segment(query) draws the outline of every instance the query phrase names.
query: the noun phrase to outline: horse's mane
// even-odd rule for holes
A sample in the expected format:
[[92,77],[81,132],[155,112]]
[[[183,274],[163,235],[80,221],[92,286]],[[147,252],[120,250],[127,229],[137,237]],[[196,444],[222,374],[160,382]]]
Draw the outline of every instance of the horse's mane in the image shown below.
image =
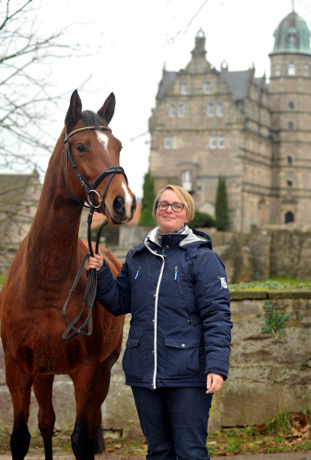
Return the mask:
[[86,111],[82,111],[81,115],[83,120],[87,127],[88,126],[107,126],[107,124],[104,120],[104,119],[99,116],[99,114],[89,110],[84,110]]

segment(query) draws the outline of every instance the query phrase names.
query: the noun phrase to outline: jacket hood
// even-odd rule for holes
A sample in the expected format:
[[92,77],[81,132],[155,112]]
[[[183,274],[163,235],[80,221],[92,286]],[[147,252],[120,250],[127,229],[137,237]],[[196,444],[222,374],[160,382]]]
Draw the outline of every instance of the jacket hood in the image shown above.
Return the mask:
[[[212,242],[210,237],[206,234],[195,229],[191,229],[186,225],[184,230],[181,234],[171,233],[169,234],[173,235],[184,236],[179,243],[179,246],[184,248],[191,244],[196,244],[196,246],[206,246],[210,249],[212,249]],[[158,226],[149,232],[145,237],[143,242],[136,246],[131,250],[134,252],[139,251],[145,247],[145,243],[149,241],[159,246],[160,244],[157,237],[158,231]]]

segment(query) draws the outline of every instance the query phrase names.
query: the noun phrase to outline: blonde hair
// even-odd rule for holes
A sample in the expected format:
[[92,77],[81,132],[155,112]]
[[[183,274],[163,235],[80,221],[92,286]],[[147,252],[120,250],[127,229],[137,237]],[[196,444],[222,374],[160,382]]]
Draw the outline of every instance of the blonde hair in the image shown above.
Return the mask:
[[160,190],[157,195],[154,202],[153,209],[153,217],[156,218],[156,214],[157,208],[156,203],[161,200],[160,199],[164,191],[168,190],[172,190],[178,197],[183,204],[185,204],[186,212],[186,218],[190,221],[194,218],[195,206],[194,201],[191,195],[183,188],[179,186],[175,185],[168,184],[168,185]]

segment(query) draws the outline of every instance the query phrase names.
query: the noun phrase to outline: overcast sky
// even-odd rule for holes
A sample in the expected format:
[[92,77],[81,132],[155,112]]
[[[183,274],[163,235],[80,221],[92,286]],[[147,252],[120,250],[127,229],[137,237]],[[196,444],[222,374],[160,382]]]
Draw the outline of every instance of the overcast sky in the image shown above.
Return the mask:
[[[138,197],[142,196],[143,175],[148,171],[149,147],[148,123],[155,100],[164,64],[167,70],[176,71],[186,66],[190,60],[196,33],[202,28],[206,36],[207,59],[216,69],[220,69],[221,61],[226,60],[230,70],[247,70],[254,62],[257,76],[270,75],[270,61],[268,55],[272,50],[274,42],[273,34],[280,21],[292,11],[292,0],[90,0],[82,2],[74,0],[54,0],[49,2],[41,2],[39,19],[44,33],[75,23],[69,30],[68,41],[86,43],[95,55],[87,58],[79,58],[74,55],[69,59],[54,64],[52,79],[62,91],[72,91],[78,88],[84,109],[98,110],[108,95],[113,91],[117,101],[115,114],[110,126],[115,134],[123,143],[121,162],[128,176],[131,187]],[[295,11],[306,20],[311,29],[311,6],[309,0],[294,0]],[[56,140],[62,128],[65,115],[70,99],[67,104],[59,108],[59,119],[51,128]],[[90,74],[91,78],[81,90],[80,85]],[[42,160],[42,165],[46,167],[48,160],[48,156]],[[99,43],[103,48],[96,52]]]

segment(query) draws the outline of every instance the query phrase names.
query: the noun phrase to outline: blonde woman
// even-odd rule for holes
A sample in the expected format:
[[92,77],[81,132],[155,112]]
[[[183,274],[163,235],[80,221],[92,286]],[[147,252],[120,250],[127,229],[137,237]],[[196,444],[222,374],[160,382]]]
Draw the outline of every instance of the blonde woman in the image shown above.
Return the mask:
[[206,234],[191,229],[186,225],[194,217],[194,203],[190,194],[180,186],[168,185],[158,193],[154,205],[153,214],[158,224],[145,238],[143,242],[130,250],[121,271],[116,280],[112,275],[107,263],[98,255],[88,260],[87,269],[94,268],[98,270],[98,283],[97,300],[114,315],[132,313],[131,326],[123,359],[126,383],[131,386],[142,428],[148,444],[147,459],[160,460],[209,460],[206,444],[208,416],[213,393],[220,390],[228,374],[231,334],[230,301],[224,265],[217,254],[212,251],[211,240]]

